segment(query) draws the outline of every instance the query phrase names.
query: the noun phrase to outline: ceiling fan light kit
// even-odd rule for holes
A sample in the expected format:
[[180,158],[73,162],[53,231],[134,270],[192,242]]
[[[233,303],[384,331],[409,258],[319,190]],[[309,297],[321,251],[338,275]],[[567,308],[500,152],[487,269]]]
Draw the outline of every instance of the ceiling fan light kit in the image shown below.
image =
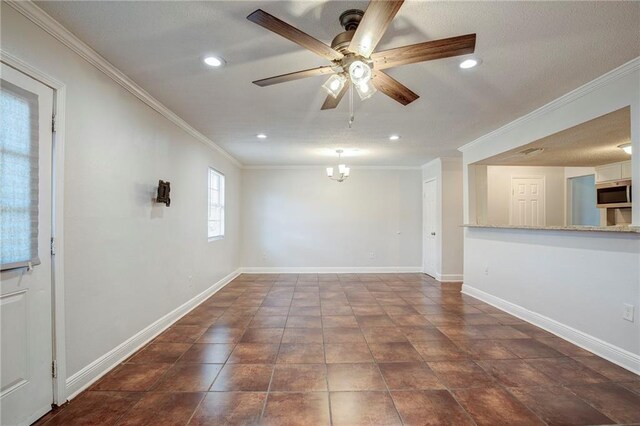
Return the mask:
[[403,3],[403,0],[371,0],[365,12],[357,9],[348,10],[341,14],[339,20],[345,31],[337,35],[329,46],[287,23],[259,9],[250,14],[247,19],[273,32],[330,61],[331,65],[298,71],[252,82],[262,87],[319,75],[332,75],[322,87],[329,93],[322,106],[322,110],[336,108],[348,90],[354,86],[361,100],[369,99],[378,90],[403,105],[408,105],[420,97],[382,70],[398,66],[475,53],[476,34],[472,34],[425,42],[391,49],[379,52],[374,50]]

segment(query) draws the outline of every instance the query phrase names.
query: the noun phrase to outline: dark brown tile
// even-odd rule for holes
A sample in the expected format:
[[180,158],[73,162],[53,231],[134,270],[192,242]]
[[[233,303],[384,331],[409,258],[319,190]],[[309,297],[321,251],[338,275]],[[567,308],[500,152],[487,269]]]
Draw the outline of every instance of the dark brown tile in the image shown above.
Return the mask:
[[201,335],[207,331],[207,328],[193,325],[182,325],[184,326],[174,325],[168,329],[155,339],[155,342],[191,343],[194,343]]
[[467,425],[472,426],[474,423],[465,411],[447,390],[416,390],[412,391],[396,391],[390,392],[396,407],[405,425],[417,426],[436,425],[447,425],[458,426]]
[[256,316],[284,316],[286,317],[289,313],[289,308],[287,307],[260,307],[256,312]]
[[419,362],[413,363],[380,363],[378,366],[387,384],[389,390],[412,390],[435,389],[441,389],[445,387],[426,363]]
[[320,426],[330,424],[330,419],[328,398],[328,394],[324,392],[296,393],[287,393],[273,392],[269,394],[261,424],[271,426],[317,425]]
[[619,385],[624,387],[639,395],[640,395],[640,381],[637,381],[633,382],[626,382],[618,383]]
[[322,328],[322,324],[321,317],[317,316],[295,316],[289,315],[286,325],[287,328]]
[[91,390],[129,391],[148,391],[167,371],[171,366],[171,364],[123,364],[102,378]]
[[432,327],[400,327],[400,329],[407,338],[411,343],[426,342],[436,340],[440,340],[445,339],[445,335],[440,331],[436,328]]
[[366,343],[363,335],[359,328],[346,328],[338,327],[336,328],[328,328],[323,331],[325,343]]
[[323,301],[321,308],[321,312],[323,316],[342,315],[352,315],[354,314],[350,305],[340,305],[328,304]]
[[275,363],[278,351],[279,345],[275,344],[257,343],[238,343],[230,355],[227,363],[252,364],[271,364]]
[[497,380],[505,386],[510,387],[543,386],[551,386],[556,384],[556,382],[535,368],[525,361],[521,360],[483,360],[476,362]]
[[245,343],[264,343],[279,344],[283,335],[284,328],[248,328],[240,341],[240,342]]
[[327,364],[329,391],[352,391],[375,390],[386,390],[386,386],[378,368],[375,363],[362,363],[360,364]]
[[374,357],[377,362],[408,362],[423,361],[420,355],[409,342],[397,342],[395,343],[370,343],[369,347]]
[[162,342],[158,343],[151,343],[137,353],[126,362],[128,363],[173,363],[177,360],[191,347],[191,343],[171,343]]
[[324,329],[330,328],[334,328],[338,327],[343,328],[357,328],[359,327],[357,322],[355,316],[351,315],[345,315],[341,316],[322,316],[322,325]]
[[516,359],[519,357],[503,345],[504,340],[495,340],[483,339],[481,340],[455,340],[454,343],[461,349],[467,353],[469,357],[476,360],[489,359]]
[[563,339],[556,337],[536,337],[536,340],[540,341],[548,346],[553,348],[559,352],[567,356],[577,357],[590,356],[594,356],[594,354],[575,345]]
[[249,328],[284,328],[287,321],[287,316],[257,316],[257,314],[249,324]]
[[118,423],[119,426],[144,426],[148,425],[179,426],[184,425],[188,422],[198,405],[205,395],[204,393],[180,392],[151,392],[145,394],[139,402],[123,416]]
[[285,328],[284,333],[282,339],[282,343],[315,343],[319,344],[323,343],[323,334],[322,329],[298,328]]
[[640,424],[640,395],[613,383],[603,383],[597,384],[570,386],[569,389],[581,398],[610,418],[618,423],[627,424]]
[[319,306],[292,306],[289,311],[289,315],[296,316],[317,316],[317,317],[321,316],[321,311]]
[[561,387],[536,387],[534,388],[514,388],[510,390],[517,398],[538,415],[542,420],[551,425],[597,425],[612,424],[616,423],[588,404],[568,390]]
[[510,351],[519,357],[524,359],[545,358],[564,357],[565,355],[545,344],[537,340],[531,339],[506,339],[498,341]]
[[640,376],[637,375],[623,368],[597,356],[591,356],[589,357],[573,357],[573,359],[613,381],[619,382],[626,381],[640,381]]
[[196,343],[222,343],[233,344],[238,342],[244,334],[245,330],[244,328],[230,328],[222,326],[213,326],[208,329],[205,333],[200,336]]
[[432,325],[423,315],[417,314],[412,315],[390,315],[390,317],[394,323],[398,326],[405,327],[431,327]]
[[194,344],[179,360],[180,363],[224,363],[227,359],[233,348],[233,345],[229,344]]
[[366,343],[358,343],[354,342],[352,343],[329,343],[325,344],[326,364],[340,363],[352,363],[375,362]]
[[496,387],[488,387],[486,388],[478,388],[458,389],[453,392],[458,401],[467,411],[472,417],[478,426],[511,425],[517,425],[521,426],[530,425],[545,425],[536,415],[515,398],[502,388]]
[[273,365],[253,364],[226,364],[216,379],[211,387],[211,391],[266,391],[268,390],[273,370]]
[[222,364],[174,364],[153,388],[154,391],[187,392],[206,392],[213,382],[222,367]]
[[62,409],[45,424],[54,426],[91,425],[115,425],[120,417],[135,404],[139,401],[143,394],[135,392],[113,392],[89,391],[81,394]]
[[326,364],[280,364],[275,367],[270,391],[293,391],[300,392],[327,391],[327,385]]
[[353,313],[357,316],[383,315],[385,315],[385,312],[382,307],[374,303],[369,305],[363,304],[355,305],[351,305]]
[[412,343],[413,346],[420,355],[424,361],[438,361],[461,360],[467,359],[467,354],[461,350],[450,340],[446,338],[436,340],[432,340],[424,342],[418,342]]
[[428,366],[433,370],[440,380],[450,388],[469,388],[486,387],[495,385],[493,378],[489,375],[480,367],[472,361],[441,361],[439,362],[429,362]]
[[332,423],[337,426],[380,425],[402,425],[390,396],[387,392],[331,392],[330,396],[331,414]]
[[189,424],[197,426],[220,425],[246,425],[257,424],[259,420],[266,398],[266,393],[250,392],[213,392],[207,394],[193,416]]
[[406,305],[386,305],[382,307],[386,314],[390,316],[397,315],[415,315],[420,313],[415,310],[414,306]]
[[357,315],[356,318],[358,323],[362,328],[383,327],[394,327],[395,325],[394,323],[388,315],[384,314],[385,315]]
[[536,359],[528,360],[529,364],[549,377],[561,384],[576,384],[599,383],[608,381],[608,379],[592,370],[580,363],[570,358],[558,358]]
[[322,344],[290,343],[282,343],[280,347],[277,358],[277,363],[279,364],[283,363],[290,364],[316,364],[325,362],[324,353],[324,349]]
[[405,335],[404,335],[399,327],[374,327],[372,328],[362,328],[362,332],[365,338],[368,343],[381,343],[404,342],[408,341]]

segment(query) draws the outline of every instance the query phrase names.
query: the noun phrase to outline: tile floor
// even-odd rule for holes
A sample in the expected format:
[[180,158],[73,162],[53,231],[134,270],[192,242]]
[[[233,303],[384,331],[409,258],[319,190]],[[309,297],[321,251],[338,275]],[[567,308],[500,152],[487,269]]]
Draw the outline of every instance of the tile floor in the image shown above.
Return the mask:
[[442,284],[423,274],[241,275],[68,404],[38,422],[49,425],[220,425],[243,424],[282,425],[429,425],[640,424],[640,377],[550,334],[460,292],[460,284]]

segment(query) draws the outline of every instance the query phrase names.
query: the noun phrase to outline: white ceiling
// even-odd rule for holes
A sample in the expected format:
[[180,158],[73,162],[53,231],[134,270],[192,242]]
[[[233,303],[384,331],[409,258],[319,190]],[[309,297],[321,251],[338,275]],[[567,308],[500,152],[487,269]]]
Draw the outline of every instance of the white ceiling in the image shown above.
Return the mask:
[[[622,150],[619,145],[631,142],[631,126],[630,107],[625,107],[525,145],[480,161],[475,164],[522,166],[592,167],[623,161],[630,160],[631,156]],[[523,151],[530,149],[540,149],[544,150],[530,155],[524,155]]]
[[[325,96],[320,87],[324,80],[322,76],[263,88],[250,84],[253,80],[326,64],[321,58],[245,19],[259,7],[327,43],[342,30],[337,20],[341,12],[352,7],[366,8],[367,1],[296,1],[125,2],[113,1],[68,2],[46,1],[37,4],[186,121],[247,165],[288,165],[325,164],[333,148],[358,149],[351,165],[417,166],[439,156],[457,156],[456,148],[533,110],[571,90],[640,55],[640,2],[436,2],[406,1],[376,50],[469,33],[477,33],[476,54],[484,63],[471,71],[458,69],[459,57],[395,68],[388,73],[422,97],[405,108],[380,93],[362,103],[356,100],[356,121],[350,130],[347,125],[348,113],[346,97],[336,110],[319,111]],[[228,66],[211,70],[200,61],[207,52],[225,57]],[[389,142],[388,135],[395,133],[403,135],[399,141]],[[265,141],[254,138],[260,131],[269,135]]]

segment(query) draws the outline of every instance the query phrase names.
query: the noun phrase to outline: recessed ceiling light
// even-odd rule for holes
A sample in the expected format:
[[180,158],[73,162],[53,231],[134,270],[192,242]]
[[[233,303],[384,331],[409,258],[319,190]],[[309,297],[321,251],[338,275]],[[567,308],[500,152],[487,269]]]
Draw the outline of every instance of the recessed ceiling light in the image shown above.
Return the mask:
[[632,154],[632,147],[631,143],[626,143],[624,144],[618,145],[618,148],[622,149],[624,152],[630,155]]
[[225,64],[225,62],[223,58],[213,56],[209,56],[204,58],[204,63],[212,67],[219,67]]
[[396,141],[400,139],[400,136],[398,135],[391,135],[389,138],[389,140],[394,141]]
[[478,65],[480,62],[478,59],[470,58],[463,61],[459,64],[459,67],[463,69],[469,69],[474,67]]
[[263,133],[260,133],[255,136],[259,139],[266,139],[267,137],[267,135]]

